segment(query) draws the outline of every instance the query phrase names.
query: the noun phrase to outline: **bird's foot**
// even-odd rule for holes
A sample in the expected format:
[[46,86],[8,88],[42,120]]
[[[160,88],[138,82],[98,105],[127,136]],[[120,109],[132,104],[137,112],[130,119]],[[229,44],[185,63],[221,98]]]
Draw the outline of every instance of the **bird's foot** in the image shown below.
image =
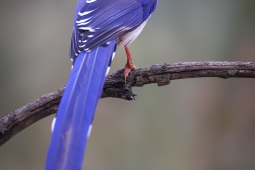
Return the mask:
[[126,78],[127,78],[129,73],[131,72],[129,71],[136,69],[135,65],[133,65],[132,61],[131,63],[127,61],[127,62],[124,69],[125,82],[126,84]]

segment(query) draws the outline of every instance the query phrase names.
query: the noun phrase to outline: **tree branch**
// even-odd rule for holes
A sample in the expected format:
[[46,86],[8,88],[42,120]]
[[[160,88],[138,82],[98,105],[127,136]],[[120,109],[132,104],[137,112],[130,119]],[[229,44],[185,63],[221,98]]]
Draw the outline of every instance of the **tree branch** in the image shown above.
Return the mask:
[[[128,76],[126,84],[124,82],[124,78],[123,69],[119,70],[111,75],[107,76],[101,98],[112,97],[128,100],[134,100],[136,95],[132,91],[132,87],[141,87],[146,84],[157,83],[158,86],[169,85],[170,80],[201,77],[217,77],[226,79],[234,77],[239,78],[255,78],[255,62],[187,62],[183,63],[167,64],[160,65],[156,64],[146,68],[140,68],[133,71]],[[22,130],[41,119],[52,114],[56,113],[64,88],[64,87],[54,92],[44,95],[35,101],[15,111],[0,119],[0,146],[2,145]]]

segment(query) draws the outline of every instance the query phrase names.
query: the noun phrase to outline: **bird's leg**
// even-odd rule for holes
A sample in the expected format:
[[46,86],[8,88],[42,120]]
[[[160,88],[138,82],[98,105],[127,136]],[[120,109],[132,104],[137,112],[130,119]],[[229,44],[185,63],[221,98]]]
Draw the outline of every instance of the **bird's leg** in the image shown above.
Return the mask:
[[132,57],[130,52],[128,46],[124,46],[127,58],[127,61],[125,67],[124,73],[125,79],[125,84],[126,82],[126,78],[127,78],[130,71],[135,69],[137,68],[133,65],[132,61]]

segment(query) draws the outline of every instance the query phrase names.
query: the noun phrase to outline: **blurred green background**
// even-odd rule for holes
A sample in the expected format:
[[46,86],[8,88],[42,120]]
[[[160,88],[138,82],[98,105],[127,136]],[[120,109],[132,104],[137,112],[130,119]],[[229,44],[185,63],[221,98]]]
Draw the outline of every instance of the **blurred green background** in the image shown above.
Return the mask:
[[[255,170],[255,79],[240,79],[198,78],[196,79],[175,80],[168,86],[158,87],[154,84],[139,88],[135,88],[134,92],[138,95],[137,100],[130,102],[118,99],[109,98],[100,100],[96,113],[91,136],[88,145],[83,169],[103,170],[126,170],[130,169],[147,170],[163,169],[168,170]],[[64,85],[69,75],[71,64],[68,54],[73,15],[76,4],[75,0],[14,0],[10,1],[2,1],[0,7],[0,54],[1,58],[0,67],[0,99],[1,117],[40,97],[44,94],[57,90]],[[158,7],[140,36],[131,46],[134,64],[139,68],[157,64],[192,61],[255,61],[255,0],[159,0]],[[0,148],[0,170],[36,170],[43,169],[47,150],[51,136],[50,127],[53,115],[32,125],[14,137]],[[123,67],[126,61],[124,50],[120,47],[111,68],[111,73]]]

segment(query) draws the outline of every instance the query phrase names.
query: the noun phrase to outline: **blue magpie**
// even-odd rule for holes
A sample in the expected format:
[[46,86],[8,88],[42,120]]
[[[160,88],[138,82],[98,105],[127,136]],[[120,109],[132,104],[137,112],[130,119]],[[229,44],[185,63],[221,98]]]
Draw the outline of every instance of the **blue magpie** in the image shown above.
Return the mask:
[[133,42],[143,29],[148,19],[157,6],[157,0],[78,0],[73,24],[70,49],[70,57],[73,62],[72,70],[70,75],[62,98],[55,118],[52,127],[52,137],[47,156],[45,170],[81,170],[86,146],[91,130],[95,111],[98,101],[101,95],[105,79],[110,67],[111,62],[114,57],[117,45],[124,46],[127,56],[127,62],[125,66],[124,74],[125,80],[131,70],[136,68],[132,62],[132,58],[128,46]]

